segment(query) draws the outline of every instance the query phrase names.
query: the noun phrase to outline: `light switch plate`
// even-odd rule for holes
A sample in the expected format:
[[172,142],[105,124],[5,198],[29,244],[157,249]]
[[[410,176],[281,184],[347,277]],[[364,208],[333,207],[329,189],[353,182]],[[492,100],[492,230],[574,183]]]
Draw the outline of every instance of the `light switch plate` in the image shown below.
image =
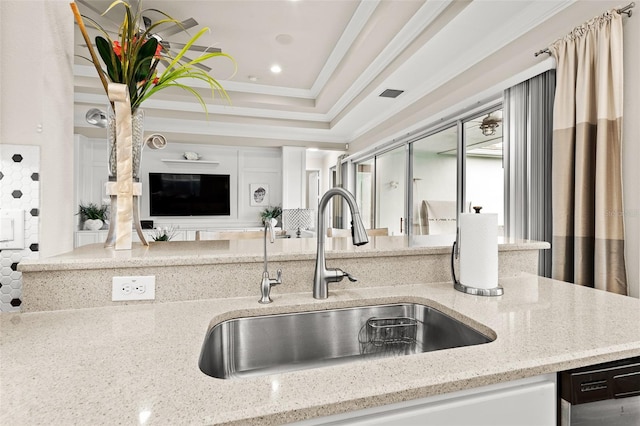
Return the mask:
[[0,209],[0,226],[3,228],[0,231],[2,238],[0,238],[0,249],[25,249],[25,229],[24,225],[25,221],[25,211],[18,209]]
[[6,242],[14,240],[14,220],[11,218],[0,217],[0,242]]

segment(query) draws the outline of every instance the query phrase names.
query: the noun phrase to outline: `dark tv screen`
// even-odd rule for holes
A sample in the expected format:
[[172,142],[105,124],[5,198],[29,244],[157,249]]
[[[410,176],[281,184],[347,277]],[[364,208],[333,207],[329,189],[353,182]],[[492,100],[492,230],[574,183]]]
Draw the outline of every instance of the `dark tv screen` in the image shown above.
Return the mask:
[[211,216],[230,215],[230,175],[172,173],[149,173],[150,203],[150,216]]

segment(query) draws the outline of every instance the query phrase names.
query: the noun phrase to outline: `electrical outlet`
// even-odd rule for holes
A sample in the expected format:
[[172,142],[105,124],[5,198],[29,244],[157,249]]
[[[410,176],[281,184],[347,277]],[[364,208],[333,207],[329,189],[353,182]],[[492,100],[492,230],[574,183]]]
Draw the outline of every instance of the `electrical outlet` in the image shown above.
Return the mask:
[[155,300],[155,276],[125,276],[123,277],[113,277],[112,284],[112,301],[152,300]]

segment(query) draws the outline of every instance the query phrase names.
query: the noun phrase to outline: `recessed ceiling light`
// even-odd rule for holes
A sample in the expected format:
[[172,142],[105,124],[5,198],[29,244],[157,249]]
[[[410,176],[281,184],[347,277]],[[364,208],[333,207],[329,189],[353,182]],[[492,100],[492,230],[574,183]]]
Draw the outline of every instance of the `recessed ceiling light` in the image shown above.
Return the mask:
[[273,64],[270,69],[272,73],[276,73],[276,74],[281,72],[282,70],[282,68],[277,64]]

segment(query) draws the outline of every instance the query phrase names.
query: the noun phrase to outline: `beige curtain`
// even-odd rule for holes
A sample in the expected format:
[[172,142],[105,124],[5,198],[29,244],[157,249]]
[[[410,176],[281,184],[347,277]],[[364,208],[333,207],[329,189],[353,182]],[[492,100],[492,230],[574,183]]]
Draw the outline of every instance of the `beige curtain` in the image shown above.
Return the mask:
[[623,98],[623,32],[621,15],[613,10],[580,26],[567,36],[548,47],[557,61],[557,81],[554,108],[552,177],[553,182],[552,199],[553,207],[552,278],[627,295],[626,273],[624,258],[624,237],[621,162],[621,141]]

